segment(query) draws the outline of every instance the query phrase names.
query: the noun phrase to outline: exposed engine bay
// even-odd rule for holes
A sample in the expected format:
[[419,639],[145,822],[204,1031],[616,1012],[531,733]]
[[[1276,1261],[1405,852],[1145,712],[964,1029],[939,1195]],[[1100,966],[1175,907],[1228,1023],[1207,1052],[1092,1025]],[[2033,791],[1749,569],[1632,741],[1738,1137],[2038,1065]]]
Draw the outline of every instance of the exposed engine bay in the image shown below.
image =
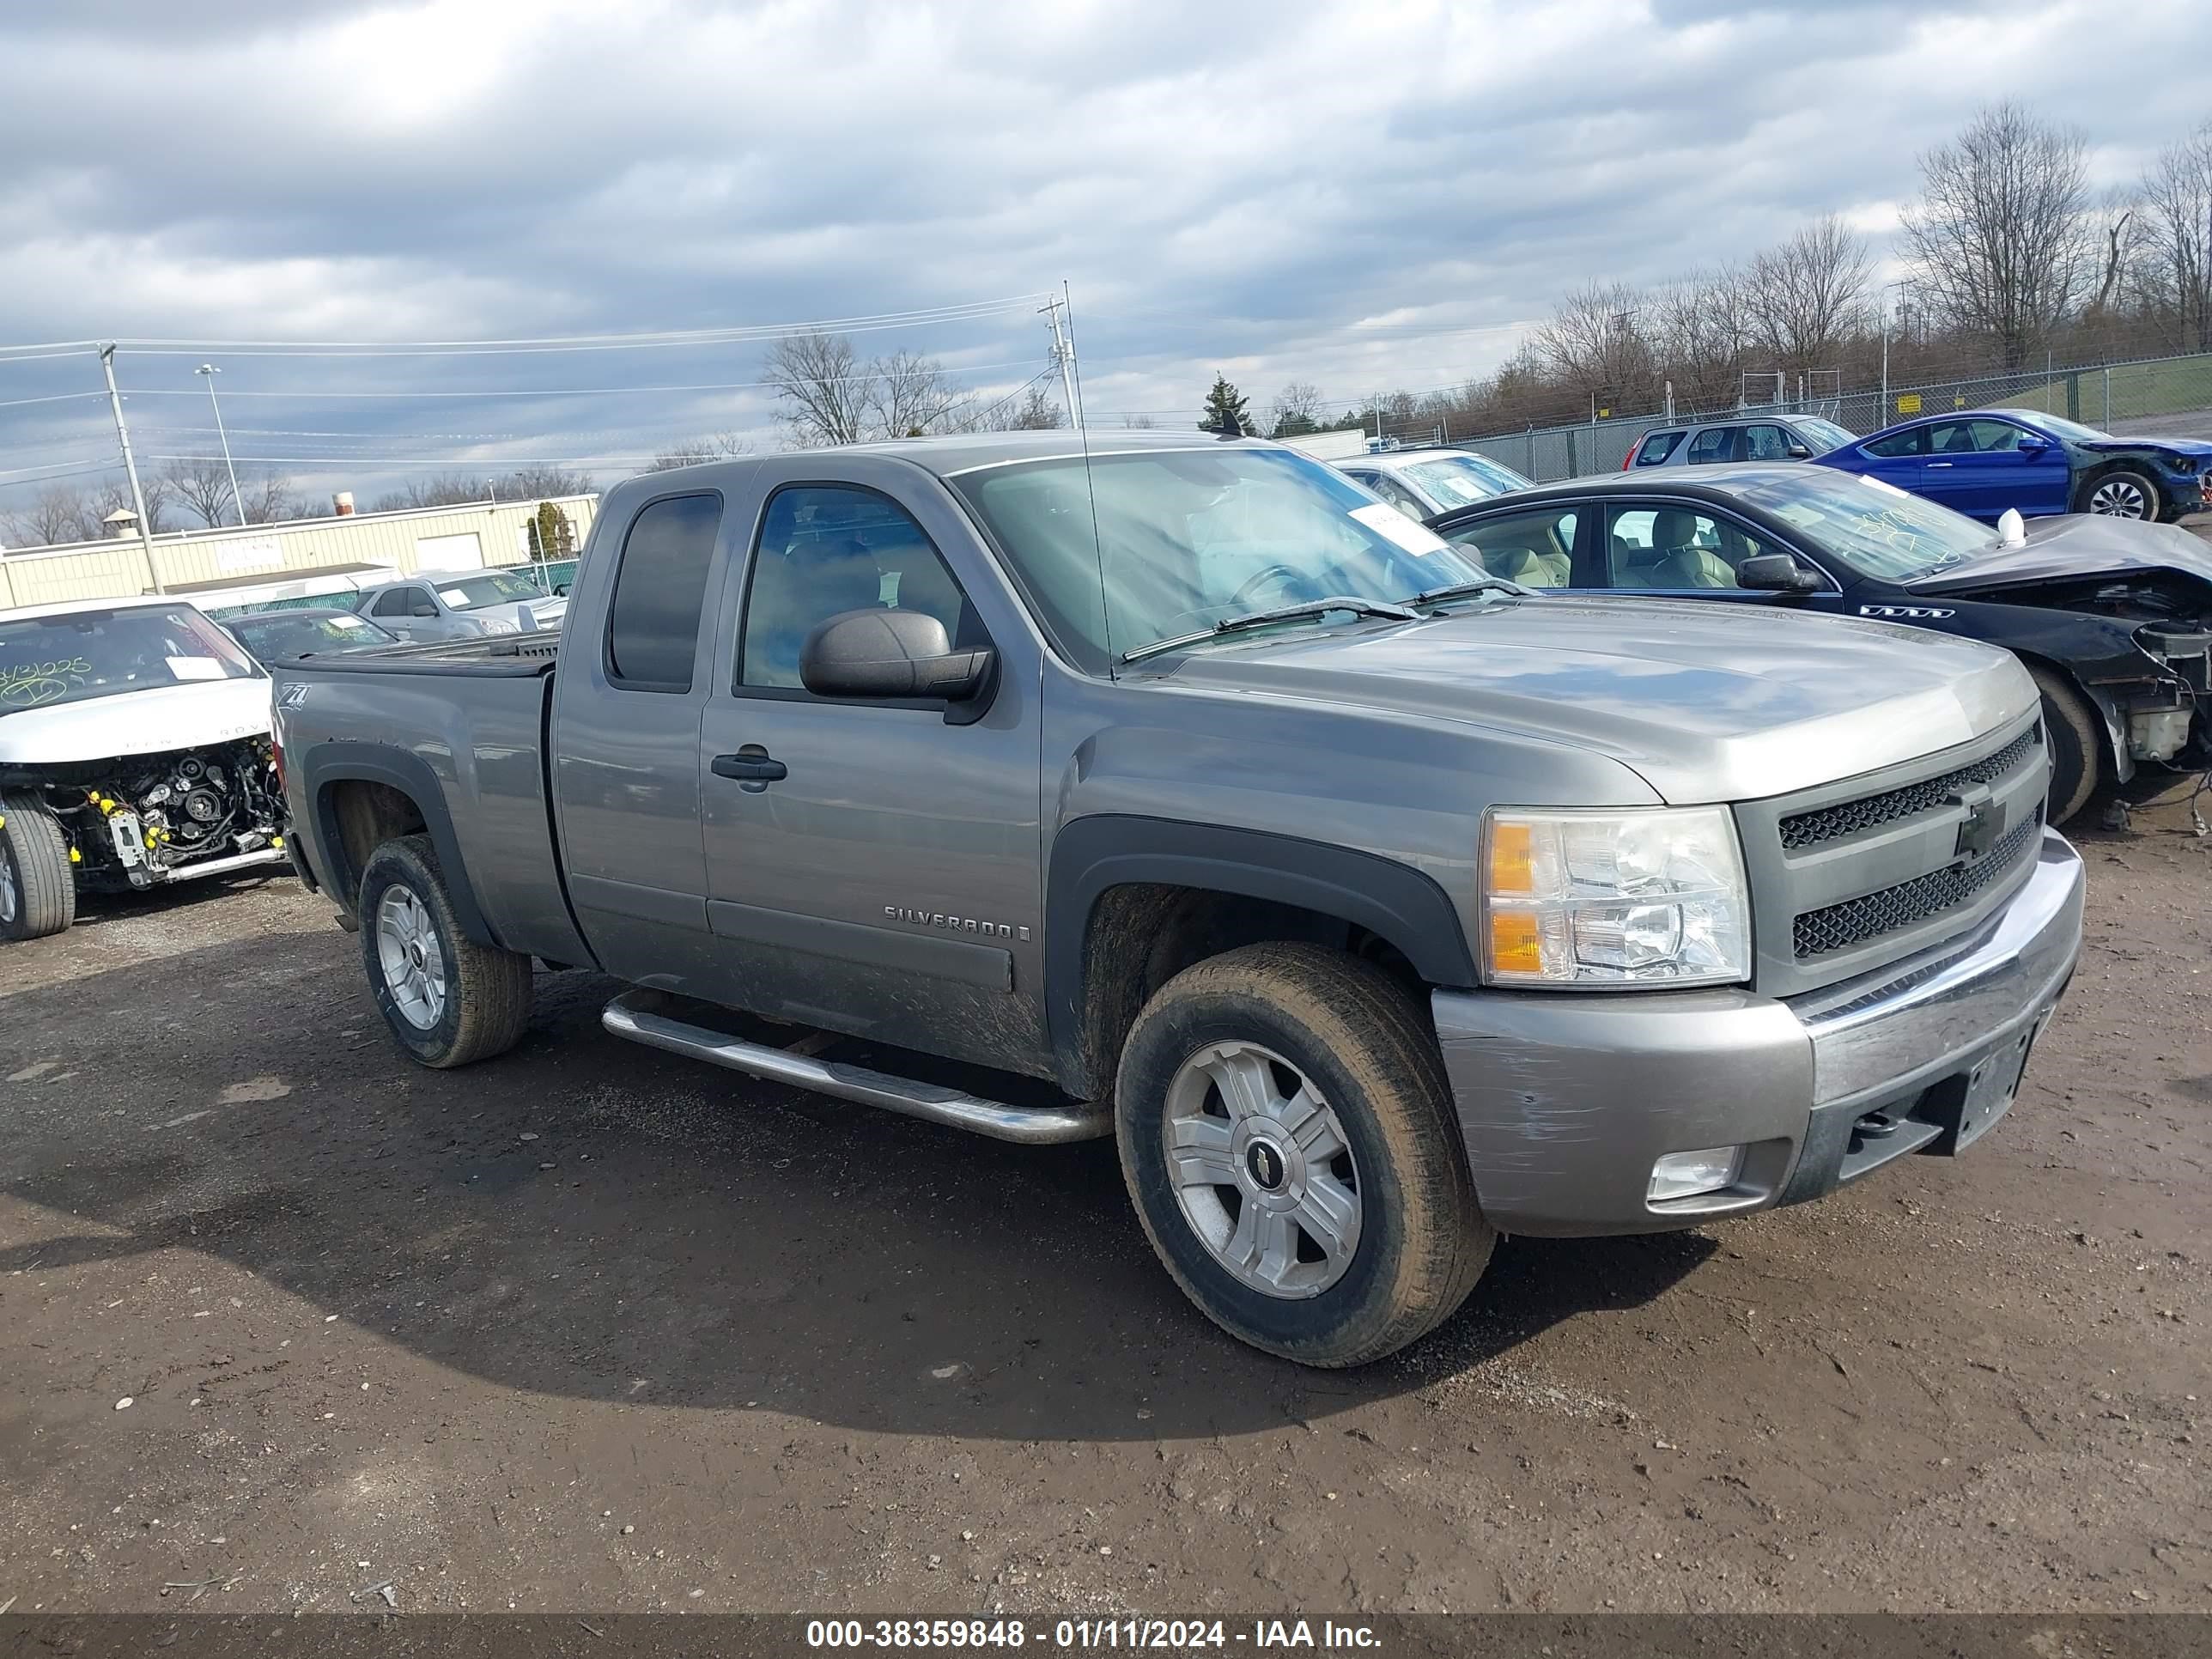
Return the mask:
[[284,806],[270,739],[253,737],[198,748],[47,769],[37,782],[68,840],[70,860],[85,886],[141,888],[282,860]]

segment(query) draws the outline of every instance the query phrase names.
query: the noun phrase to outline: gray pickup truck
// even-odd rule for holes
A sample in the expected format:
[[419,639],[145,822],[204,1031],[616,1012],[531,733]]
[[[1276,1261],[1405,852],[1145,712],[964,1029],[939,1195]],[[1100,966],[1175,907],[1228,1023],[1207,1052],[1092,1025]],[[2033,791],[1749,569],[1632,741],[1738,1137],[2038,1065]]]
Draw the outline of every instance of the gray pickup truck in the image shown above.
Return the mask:
[[2042,819],[2048,764],[2034,683],[2010,656],[1975,643],[1880,624],[1688,604],[1527,594],[1322,465],[1270,444],[1186,434],[1048,433],[922,441],[720,462],[627,481],[602,503],[563,634],[410,646],[277,665],[276,727],[301,873],[359,933],[368,983],[399,1044],[424,1065],[454,1066],[505,1051],[525,1030],[535,968],[591,967],[629,984],[604,1013],[610,1032],[748,1073],[1021,1142],[1114,1135],[1134,1207],[1167,1269],[1206,1315],[1244,1341],[1314,1365],[1370,1361],[1429,1331],[1469,1294],[1499,1232],[1573,1236],[1662,1231],[1822,1195],[1903,1155],[1956,1153],[2004,1113],[2081,948],[2081,861]]

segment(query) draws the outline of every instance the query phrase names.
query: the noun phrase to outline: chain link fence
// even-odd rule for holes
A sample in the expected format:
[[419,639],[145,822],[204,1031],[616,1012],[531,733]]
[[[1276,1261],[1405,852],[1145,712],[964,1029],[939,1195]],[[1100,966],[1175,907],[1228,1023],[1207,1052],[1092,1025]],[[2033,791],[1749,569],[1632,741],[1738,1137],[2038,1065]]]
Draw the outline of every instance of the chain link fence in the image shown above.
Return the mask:
[[1967,408],[2013,407],[2047,413],[2126,435],[2212,438],[2212,353],[2057,369],[2051,367],[1915,386],[1865,387],[1827,396],[1772,402],[1747,401],[1741,408],[1694,414],[1678,410],[1674,417],[1655,413],[1455,441],[1453,446],[1485,454],[1540,483],[1620,469],[1647,432],[1759,412],[1818,415],[1863,434],[1913,416]]

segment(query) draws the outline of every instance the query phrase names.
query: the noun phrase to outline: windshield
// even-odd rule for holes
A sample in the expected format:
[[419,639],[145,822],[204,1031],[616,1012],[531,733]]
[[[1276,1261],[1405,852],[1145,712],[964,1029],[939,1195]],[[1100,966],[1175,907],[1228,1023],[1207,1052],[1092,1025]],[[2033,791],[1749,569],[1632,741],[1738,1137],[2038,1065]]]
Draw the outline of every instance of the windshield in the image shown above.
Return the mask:
[[2029,424],[2061,437],[2079,440],[2108,440],[2111,434],[2074,421],[2039,411],[2009,410],[2008,412],[2027,420]]
[[1906,580],[1979,554],[1996,545],[1995,532],[1969,518],[1881,481],[1808,467],[1778,477],[1729,485],[1737,496],[1795,526],[1814,549],[1833,556],[1863,575],[1891,581]]
[[530,578],[508,572],[434,580],[435,589],[447,608],[459,612],[494,605],[530,601],[547,597]]
[[398,636],[367,620],[349,613],[313,614],[274,612],[234,618],[228,627],[256,658],[296,656],[396,641]]
[[1856,441],[1856,435],[1836,423],[1817,417],[1797,416],[1794,422],[1798,430],[1810,441],[1809,446],[1817,455]]
[[1403,469],[1411,479],[1448,508],[1488,499],[1508,491],[1530,487],[1530,481],[1499,464],[1478,456],[1469,455],[1413,463]]
[[993,534],[1018,581],[1068,653],[1092,672],[1104,672],[1114,659],[1250,612],[1334,596],[1398,602],[1428,590],[1483,579],[1484,568],[1330,468],[1290,451],[1221,447],[1101,455],[1066,457],[978,469],[951,479]]
[[259,670],[221,628],[191,606],[90,610],[87,611],[0,623],[0,714],[192,682],[258,677]]

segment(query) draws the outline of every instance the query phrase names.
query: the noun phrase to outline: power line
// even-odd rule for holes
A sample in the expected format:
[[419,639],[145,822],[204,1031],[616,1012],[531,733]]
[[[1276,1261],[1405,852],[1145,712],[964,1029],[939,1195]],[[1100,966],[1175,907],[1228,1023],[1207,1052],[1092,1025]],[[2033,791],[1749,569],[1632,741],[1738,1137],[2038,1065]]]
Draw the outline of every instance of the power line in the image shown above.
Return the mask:
[[18,407],[82,399],[103,398],[105,393],[98,392],[86,392],[77,393],[58,394],[0,401],[0,408]]
[[[141,356],[191,355],[212,350],[264,356],[453,356],[657,349],[755,342],[811,332],[862,332],[978,319],[1027,307],[1042,295],[1029,294],[838,319],[651,331],[467,340],[383,341],[286,341],[119,337],[111,343]],[[64,347],[89,348],[96,342],[70,342],[0,348],[0,362],[14,352],[47,351],[58,356],[71,355]]]
[[[882,372],[797,380],[787,379],[738,383],[716,383],[574,388],[379,391],[303,391],[234,390],[228,396],[301,401],[425,398],[471,398],[586,396],[598,397],[792,388],[809,385],[862,383],[891,378]],[[1030,367],[1033,358],[1018,362],[956,367],[939,371],[949,375],[965,375]],[[196,388],[126,388],[126,397],[173,396],[198,397]]]

